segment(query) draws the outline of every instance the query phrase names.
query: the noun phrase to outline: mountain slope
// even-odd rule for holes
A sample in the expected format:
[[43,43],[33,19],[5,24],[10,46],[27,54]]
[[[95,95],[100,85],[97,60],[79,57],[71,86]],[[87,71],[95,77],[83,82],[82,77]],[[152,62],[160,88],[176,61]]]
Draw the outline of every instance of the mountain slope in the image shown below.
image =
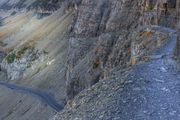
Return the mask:
[[[46,101],[52,98],[60,103],[67,103],[66,107],[57,117],[57,119],[75,119],[75,117],[86,119],[110,119],[114,116],[104,116],[100,115],[102,109],[111,113],[103,113],[113,115],[111,112],[115,114],[115,117],[119,117],[117,114],[122,115],[121,117],[127,117],[114,111],[122,112],[114,105],[113,100],[123,107],[122,99],[132,93],[131,97],[135,97],[131,87],[141,84],[143,89],[145,82],[149,82],[150,75],[155,80],[156,75],[152,73],[146,76],[145,72],[153,70],[160,75],[164,75],[164,73],[158,72],[159,68],[155,69],[153,66],[161,67],[167,67],[161,62],[168,60],[167,68],[169,69],[167,78],[173,76],[175,81],[179,78],[177,75],[172,75],[171,72],[176,72],[174,69],[171,71],[171,66],[178,65],[166,54],[166,50],[157,55],[152,53],[163,47],[172,36],[171,30],[156,26],[157,25],[164,25],[174,27],[177,20],[176,9],[173,1],[163,1],[159,2],[155,1],[151,2],[147,0],[54,0],[3,0],[0,4],[0,45],[1,65],[0,80],[9,85],[22,86],[24,94],[21,88],[18,92],[15,88],[8,89],[1,86],[0,110],[4,109],[0,114],[0,119],[8,120],[41,119],[47,119],[52,117],[57,112],[48,105]],[[39,89],[33,93],[39,93],[38,90],[47,95],[39,101],[35,94],[27,94],[28,90],[32,91]],[[135,104],[132,109],[125,109],[125,115],[127,110],[134,114],[136,106]],[[130,92],[125,91],[120,99],[122,89],[130,90]],[[92,110],[97,110],[93,115],[86,112]],[[171,86],[177,86],[169,81],[163,77]],[[174,100],[171,93],[171,98],[176,103],[177,95]],[[178,55],[178,45],[177,43],[176,55]],[[131,74],[135,74],[133,78],[129,78]],[[129,105],[133,104],[133,101],[129,100]],[[161,86],[169,87],[166,84],[161,84]],[[129,87],[132,81],[136,83]],[[168,4],[167,10],[163,7]],[[162,68],[162,72],[167,70]],[[98,103],[100,99],[103,103]],[[5,105],[8,100],[9,105]],[[128,117],[134,117],[132,114]],[[128,104],[124,103],[127,108]],[[149,63],[152,67],[148,67]],[[145,78],[141,81],[141,77]],[[138,74],[139,71],[143,74]],[[148,94],[151,95],[152,91]]]
[[[123,70],[125,71],[116,69],[111,76],[107,78],[102,80],[91,88],[85,90],[76,96],[59,114],[55,116],[52,120],[93,120],[131,120],[129,119],[136,120],[178,120],[180,111],[179,110],[179,100],[178,100],[180,96],[179,92],[180,76],[180,65],[174,60],[172,58],[176,42],[176,34],[174,30],[167,28],[163,28],[159,27],[159,31],[164,30],[170,32],[171,36],[167,43],[158,50],[151,55],[152,59],[148,62],[141,64],[139,64],[131,68]],[[165,55],[164,57],[152,57],[155,55]]]
[[[72,21],[74,12],[72,11],[67,11],[64,13],[63,8],[54,12],[49,16],[42,19],[39,19],[36,14],[32,11],[26,12],[18,12],[14,15],[11,15],[4,19],[3,20],[3,26],[0,27],[0,35],[1,47],[0,45],[1,52],[7,54],[2,63],[1,62],[1,67],[8,77],[1,73],[1,80],[7,82],[15,84],[20,84],[21,86],[28,87],[35,89],[39,89],[50,94],[55,97],[55,99],[63,103],[66,96],[65,80],[66,60],[67,51],[68,47],[67,34],[69,30],[68,28]],[[38,120],[42,118],[47,119],[55,114],[56,111],[41,101],[28,94],[18,93],[16,91],[10,90],[1,86],[1,103],[0,107],[1,111],[0,119],[7,120],[17,120],[31,119]],[[5,102],[8,103],[10,104],[6,106]]]

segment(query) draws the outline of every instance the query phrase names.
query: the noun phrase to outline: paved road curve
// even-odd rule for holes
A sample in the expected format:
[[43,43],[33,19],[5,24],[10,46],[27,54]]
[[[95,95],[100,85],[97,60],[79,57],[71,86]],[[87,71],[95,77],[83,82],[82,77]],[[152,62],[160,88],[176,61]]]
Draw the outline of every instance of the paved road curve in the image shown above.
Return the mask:
[[21,86],[8,83],[2,82],[0,82],[0,85],[3,86],[7,87],[8,88],[13,90],[14,91],[15,91],[27,94],[34,95],[38,97],[45,103],[51,107],[58,112],[58,111],[62,110],[64,105],[62,104],[58,104],[60,103],[56,101],[52,96],[45,92],[42,92],[42,91],[29,88]]

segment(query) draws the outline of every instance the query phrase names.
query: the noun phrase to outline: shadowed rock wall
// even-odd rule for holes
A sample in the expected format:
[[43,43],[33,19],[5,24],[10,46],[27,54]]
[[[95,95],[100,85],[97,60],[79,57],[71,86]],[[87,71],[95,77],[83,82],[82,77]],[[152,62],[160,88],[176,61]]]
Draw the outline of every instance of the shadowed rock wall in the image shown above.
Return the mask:
[[138,27],[140,19],[143,13],[142,11],[144,2],[143,1],[129,0],[120,1],[118,0],[82,0],[82,2],[78,5],[72,26],[70,27],[72,36],[69,41],[69,49],[67,67],[67,93],[68,99],[72,98],[78,93],[84,89],[89,87],[97,82],[101,79],[106,77],[110,74],[112,69],[118,66],[119,67],[124,68],[130,65],[131,53],[131,42],[134,38],[133,34],[130,32]]
[[177,18],[179,22],[177,24],[177,45],[175,53],[177,57],[177,58],[180,62],[180,0],[177,0],[176,7]]

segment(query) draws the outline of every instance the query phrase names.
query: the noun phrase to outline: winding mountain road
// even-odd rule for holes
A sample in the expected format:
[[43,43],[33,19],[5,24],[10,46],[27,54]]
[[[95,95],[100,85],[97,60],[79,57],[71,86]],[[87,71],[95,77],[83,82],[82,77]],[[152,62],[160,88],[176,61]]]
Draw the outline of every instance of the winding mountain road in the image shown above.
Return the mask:
[[0,82],[0,85],[8,88],[14,91],[15,91],[31,95],[32,96],[37,96],[39,98],[45,103],[51,107],[56,111],[58,112],[58,111],[62,110],[64,105],[58,101],[56,101],[54,97],[53,97],[49,94],[45,92],[38,90],[37,90],[30,88],[21,86],[8,83],[4,82]]

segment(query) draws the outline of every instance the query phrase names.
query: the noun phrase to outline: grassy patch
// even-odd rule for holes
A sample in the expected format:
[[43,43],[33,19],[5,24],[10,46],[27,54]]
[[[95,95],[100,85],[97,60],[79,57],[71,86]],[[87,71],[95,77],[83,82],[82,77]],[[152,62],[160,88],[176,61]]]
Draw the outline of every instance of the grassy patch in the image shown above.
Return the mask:
[[21,49],[16,52],[16,57],[17,59],[21,59],[22,57],[28,49],[32,49],[34,47],[30,45],[27,45],[21,48]]
[[149,11],[153,11],[154,9],[154,5],[149,5],[148,9]]
[[16,54],[13,52],[14,53],[9,53],[11,54],[7,55],[6,60],[8,64],[13,63],[16,58]]
[[23,55],[24,55],[27,50],[32,48],[32,46],[27,46],[23,47],[20,49],[13,52],[12,52],[6,56],[6,60],[8,64],[9,62],[9,64],[14,62],[15,59],[21,59]]

